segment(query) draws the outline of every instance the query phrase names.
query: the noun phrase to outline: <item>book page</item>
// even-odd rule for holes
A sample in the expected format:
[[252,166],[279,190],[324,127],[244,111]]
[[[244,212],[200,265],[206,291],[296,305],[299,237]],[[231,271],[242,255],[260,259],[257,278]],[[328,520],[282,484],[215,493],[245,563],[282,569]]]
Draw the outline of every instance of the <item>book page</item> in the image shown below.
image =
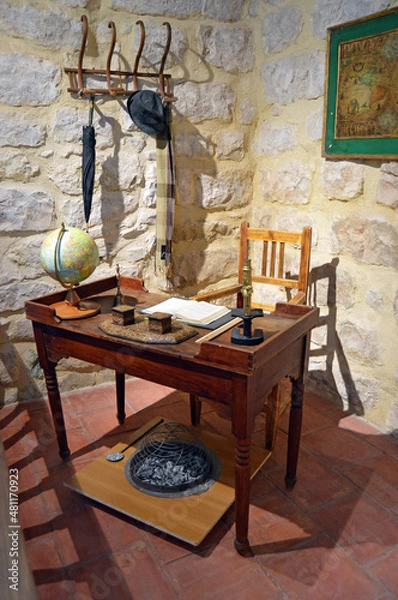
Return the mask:
[[156,312],[162,312],[170,314],[179,319],[194,324],[201,324],[205,325],[229,313],[230,309],[224,306],[216,305],[206,302],[172,297],[154,306],[143,310],[142,312],[149,314]]
[[183,309],[186,305],[190,303],[191,301],[187,299],[178,298],[174,297],[171,297],[166,300],[154,306],[145,309],[144,308],[142,312],[149,314],[156,312],[162,312],[174,315],[179,311]]
[[207,324],[216,319],[228,313],[229,309],[223,306],[214,305],[204,302],[191,301],[191,303],[178,312],[176,316],[192,323],[198,323]]

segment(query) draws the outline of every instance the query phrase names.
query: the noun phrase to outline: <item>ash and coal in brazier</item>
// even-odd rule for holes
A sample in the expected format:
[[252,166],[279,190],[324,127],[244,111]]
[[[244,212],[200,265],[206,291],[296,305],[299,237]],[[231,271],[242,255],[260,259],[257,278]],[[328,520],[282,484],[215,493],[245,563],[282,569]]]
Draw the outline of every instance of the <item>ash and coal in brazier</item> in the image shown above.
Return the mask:
[[192,429],[182,424],[174,422],[166,422],[159,426],[142,440],[136,450],[129,458],[125,467],[125,475],[128,481],[137,489],[150,495],[162,497],[182,497],[201,493],[209,489],[218,478],[221,472],[221,463],[217,455],[203,444]]

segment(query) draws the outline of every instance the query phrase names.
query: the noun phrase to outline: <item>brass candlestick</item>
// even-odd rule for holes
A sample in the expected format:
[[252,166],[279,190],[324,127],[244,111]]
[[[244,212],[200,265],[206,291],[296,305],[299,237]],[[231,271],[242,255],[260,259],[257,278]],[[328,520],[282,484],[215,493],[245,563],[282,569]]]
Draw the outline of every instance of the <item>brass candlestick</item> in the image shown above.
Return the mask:
[[120,268],[118,263],[116,266],[117,292],[114,298],[113,306],[116,307],[123,305],[125,301],[124,302],[124,297],[121,292],[120,279]]
[[243,320],[243,332],[238,329],[233,329],[231,336],[231,342],[242,345],[255,345],[261,343],[264,339],[264,335],[262,329],[255,329],[254,333],[252,333],[252,318],[263,316],[263,309],[252,309],[251,300],[253,292],[252,281],[252,274],[251,259],[245,259],[243,269],[242,293],[243,297],[243,309],[234,309],[231,315],[241,317]]
[[251,314],[251,299],[253,291],[252,282],[252,276],[251,259],[245,259],[243,269],[243,281],[242,285],[243,305],[244,315],[250,318]]

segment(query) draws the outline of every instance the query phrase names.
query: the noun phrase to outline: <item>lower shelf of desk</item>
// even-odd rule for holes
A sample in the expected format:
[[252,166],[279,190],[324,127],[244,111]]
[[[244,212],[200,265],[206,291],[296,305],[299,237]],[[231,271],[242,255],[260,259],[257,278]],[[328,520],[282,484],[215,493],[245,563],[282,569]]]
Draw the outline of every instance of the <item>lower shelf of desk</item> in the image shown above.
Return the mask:
[[[232,504],[235,498],[234,480],[235,476],[235,441],[218,435],[203,431],[199,428],[192,428],[205,445],[217,454],[221,462],[222,470],[219,478],[206,492],[181,498],[163,498],[151,496],[138,490],[129,483],[124,474],[125,461],[137,449],[133,446],[124,452],[125,460],[118,462],[109,462],[106,458],[107,453],[99,457],[75,474],[65,482],[66,486],[87,497],[103,505],[195,546],[199,545],[206,536]],[[251,450],[251,477],[252,479],[270,455],[269,451],[253,446]],[[111,451],[119,451],[130,442],[126,438],[126,442],[117,444]]]

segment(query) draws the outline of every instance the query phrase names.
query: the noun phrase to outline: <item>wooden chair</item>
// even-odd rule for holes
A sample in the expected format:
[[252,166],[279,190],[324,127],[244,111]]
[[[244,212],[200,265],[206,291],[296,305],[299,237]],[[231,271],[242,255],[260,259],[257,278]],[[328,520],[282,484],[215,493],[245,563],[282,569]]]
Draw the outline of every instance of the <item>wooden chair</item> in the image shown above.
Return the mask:
[[[254,289],[252,307],[261,308],[265,311],[274,311],[275,302],[281,300],[296,304],[306,304],[307,298],[312,231],[311,227],[304,227],[301,232],[291,232],[266,229],[250,228],[246,221],[241,224],[238,270],[238,283],[224,288],[195,295],[192,299],[208,301],[212,301],[231,296],[236,296],[236,307],[242,307],[243,303],[242,289],[244,260],[250,257],[252,265],[252,281]],[[264,399],[264,411],[266,415],[266,433],[265,446],[272,451],[275,443],[279,418],[290,401],[290,386],[283,381],[274,388],[269,396]],[[192,424],[198,425],[200,420],[201,406],[201,399],[197,396],[191,395],[190,399]],[[268,288],[274,288],[279,294],[282,287],[285,296],[270,303],[264,301],[264,290]],[[227,411],[219,415],[228,418]],[[219,404],[214,403],[214,407],[219,409]],[[291,253],[296,254],[292,262]],[[296,270],[296,276],[291,273]]]

